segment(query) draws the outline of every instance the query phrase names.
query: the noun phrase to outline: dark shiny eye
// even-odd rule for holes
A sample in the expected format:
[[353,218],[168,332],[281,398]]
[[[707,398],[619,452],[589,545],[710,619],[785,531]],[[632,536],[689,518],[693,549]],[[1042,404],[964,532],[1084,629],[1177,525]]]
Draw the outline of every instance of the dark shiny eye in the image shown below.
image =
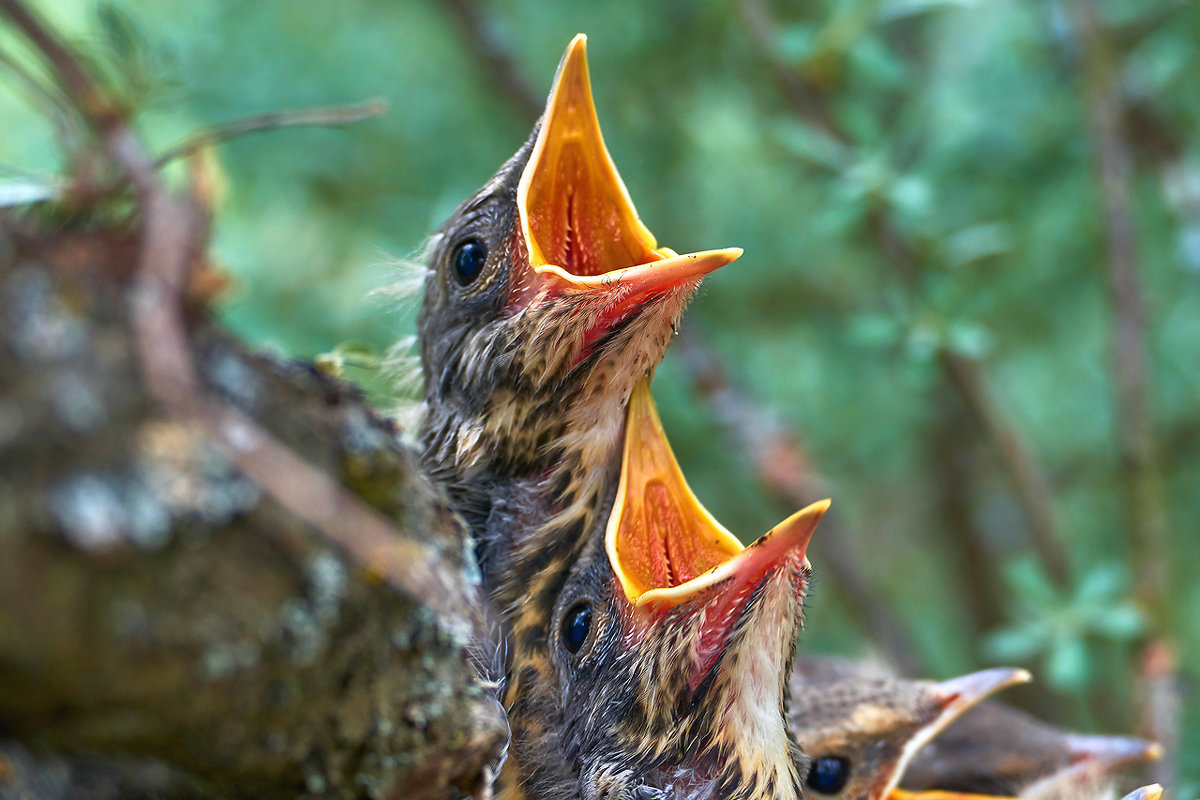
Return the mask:
[[452,255],[452,263],[456,279],[462,286],[467,286],[477,279],[482,272],[486,263],[488,252],[487,244],[478,239],[469,239],[458,244]]
[[592,610],[588,605],[581,603],[574,606],[569,610],[564,618],[561,638],[564,645],[569,652],[573,654],[578,653],[586,641],[590,630],[592,619]]
[[806,781],[808,787],[819,793],[829,795],[836,794],[844,788],[848,780],[850,768],[848,760],[844,758],[835,756],[824,756],[816,759],[812,762]]

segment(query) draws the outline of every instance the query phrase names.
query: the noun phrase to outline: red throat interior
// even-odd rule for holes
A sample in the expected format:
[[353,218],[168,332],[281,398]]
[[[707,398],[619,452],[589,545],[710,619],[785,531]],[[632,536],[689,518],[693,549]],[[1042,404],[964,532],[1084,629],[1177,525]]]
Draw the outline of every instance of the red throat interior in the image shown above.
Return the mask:
[[[608,157],[601,140],[586,144],[577,135],[564,142],[552,142],[535,165],[527,198],[529,231],[545,263],[557,265],[572,275],[583,277],[601,275],[615,270],[660,260],[666,257],[654,250],[654,239],[634,234],[629,230],[632,207],[624,193],[624,187],[614,182],[615,171],[605,176]],[[586,151],[589,144],[600,153]]]
[[615,272],[614,279],[636,292],[702,275],[736,259],[741,251],[734,248],[679,256],[668,248],[661,248],[640,218],[604,143],[594,105],[586,58],[586,38],[580,34],[570,43],[559,67],[543,119],[517,190],[521,234],[525,240],[529,267],[549,280],[555,277],[564,284],[586,289],[605,289],[610,285],[597,279]]
[[701,520],[683,508],[677,495],[660,479],[651,479],[644,484],[640,502],[632,501],[629,515],[622,524],[620,548],[624,556],[623,566],[643,585],[658,588],[676,587],[693,579],[724,562],[741,549],[722,537],[702,530]]
[[552,264],[577,277],[594,277],[616,270],[661,260],[669,256],[657,251],[655,239],[639,218],[603,140],[593,101],[586,58],[586,39],[579,35],[571,43],[559,67],[541,127],[518,191],[524,231],[528,241],[532,266]]
[[[627,415],[621,477],[606,533],[606,547],[612,569],[627,600],[638,607],[651,607],[656,614],[706,595],[705,628],[718,638],[738,618],[749,596],[765,577],[784,565],[803,566],[807,544],[829,502],[816,503],[792,516],[746,548],[705,509],[687,484],[668,443],[650,393],[648,379],[643,379],[634,386]],[[719,586],[716,595],[709,592]]]

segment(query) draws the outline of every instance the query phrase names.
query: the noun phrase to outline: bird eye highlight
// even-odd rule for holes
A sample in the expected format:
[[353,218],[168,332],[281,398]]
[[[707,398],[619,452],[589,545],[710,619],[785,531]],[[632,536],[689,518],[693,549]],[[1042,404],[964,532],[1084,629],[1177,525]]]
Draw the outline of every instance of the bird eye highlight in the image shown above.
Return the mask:
[[816,759],[812,762],[806,780],[807,786],[816,792],[829,795],[836,794],[844,788],[848,780],[850,768],[848,760],[837,756],[824,756]]
[[482,272],[486,263],[488,252],[487,244],[478,239],[472,238],[458,244],[452,255],[452,265],[456,279],[460,285],[465,286],[469,285],[477,279]]
[[576,654],[581,650],[587,639],[591,626],[593,613],[589,605],[580,603],[572,607],[564,617],[561,637],[564,647],[572,654]]

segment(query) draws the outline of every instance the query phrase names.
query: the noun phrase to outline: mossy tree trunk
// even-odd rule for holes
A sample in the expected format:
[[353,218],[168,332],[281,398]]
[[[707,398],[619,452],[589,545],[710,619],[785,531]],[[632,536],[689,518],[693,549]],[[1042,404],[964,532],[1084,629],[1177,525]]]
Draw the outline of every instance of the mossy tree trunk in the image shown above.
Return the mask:
[[[463,529],[390,423],[377,417],[353,388],[310,367],[256,356],[213,325],[193,295],[185,333],[197,380],[205,394],[253,425],[224,431],[225,446],[215,446],[211,433],[164,408],[146,388],[139,362],[130,278],[142,254],[138,232],[124,225],[73,230],[25,216],[0,218],[0,741],[0,797],[447,797],[480,790],[507,740],[503,711],[475,668],[480,629],[444,612],[444,598],[407,595],[388,580],[386,552],[377,567],[353,556],[238,467],[227,443],[268,433],[289,452],[395,524],[397,553],[410,545],[431,556],[441,578],[470,598],[476,576]],[[346,498],[318,484],[289,487],[336,517]],[[272,483],[307,480],[286,473]]]

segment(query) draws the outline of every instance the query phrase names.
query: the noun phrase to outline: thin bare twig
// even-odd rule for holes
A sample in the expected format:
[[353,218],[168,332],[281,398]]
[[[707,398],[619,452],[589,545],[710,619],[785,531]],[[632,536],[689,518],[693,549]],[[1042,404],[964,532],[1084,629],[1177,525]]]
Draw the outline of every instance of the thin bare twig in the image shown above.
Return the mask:
[[1016,489],[1016,495],[1029,525],[1034,547],[1051,578],[1060,586],[1068,585],[1070,568],[1067,554],[1055,527],[1048,485],[1031,450],[1002,411],[978,360],[948,349],[943,349],[937,354],[942,370],[979,425],[986,433]]
[[227,457],[285,508],[300,517],[400,591],[432,608],[448,620],[456,620],[482,641],[488,637],[480,606],[471,589],[449,574],[431,547],[401,535],[387,519],[260,427],[254,420],[202,388],[194,367],[183,315],[183,291],[191,264],[200,247],[201,214],[195,206],[170,193],[157,176],[155,165],[128,124],[85,70],[79,60],[35,19],[19,0],[0,0],[0,8],[40,51],[56,71],[63,86],[96,131],[112,160],[125,172],[136,190],[143,219],[138,270],[133,290],[132,313],[137,351],[147,389],[171,416],[198,427]]
[[509,51],[491,29],[483,15],[472,0],[446,0],[440,5],[449,10],[454,22],[468,45],[467,49],[478,61],[481,74],[487,78],[525,122],[531,125],[543,114],[544,101],[523,76],[515,60]]
[[206,128],[188,136],[185,140],[171,147],[155,159],[152,166],[157,169],[175,160],[189,156],[203,148],[249,134],[287,127],[340,127],[380,116],[388,110],[387,101],[375,99],[361,104],[350,106],[277,111],[233,120]]

